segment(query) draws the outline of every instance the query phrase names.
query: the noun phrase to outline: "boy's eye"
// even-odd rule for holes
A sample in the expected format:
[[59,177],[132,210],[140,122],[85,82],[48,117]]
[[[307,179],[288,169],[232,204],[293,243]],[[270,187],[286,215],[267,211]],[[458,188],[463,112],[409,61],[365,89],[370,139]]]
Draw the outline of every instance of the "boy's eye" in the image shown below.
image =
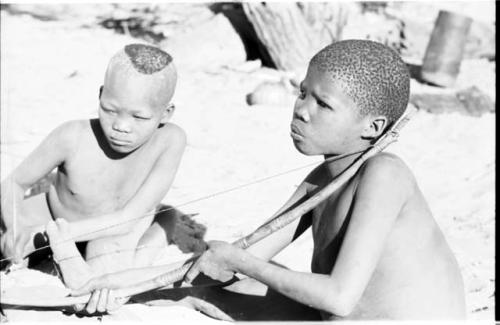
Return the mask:
[[134,118],[141,120],[150,120],[151,118],[149,117],[134,115]]
[[113,110],[109,109],[102,106],[101,105],[101,109],[105,112],[109,114],[112,114],[117,113]]
[[318,106],[321,106],[319,107],[330,109],[330,106],[324,102],[318,99],[317,102]]

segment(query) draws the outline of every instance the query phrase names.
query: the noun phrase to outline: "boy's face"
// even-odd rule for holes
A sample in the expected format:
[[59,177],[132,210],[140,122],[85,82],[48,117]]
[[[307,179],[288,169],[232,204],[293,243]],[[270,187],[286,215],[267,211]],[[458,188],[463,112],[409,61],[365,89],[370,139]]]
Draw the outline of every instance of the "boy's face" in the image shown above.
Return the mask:
[[157,87],[139,77],[125,75],[117,73],[113,73],[106,79],[100,95],[99,116],[99,120],[107,141],[113,150],[120,153],[128,153],[133,151],[149,140],[158,127],[160,123],[164,123],[168,118],[167,103],[157,99],[163,97],[158,92]]
[[302,154],[310,155],[342,154],[358,150],[362,131],[366,124],[365,119],[359,115],[357,107],[341,88],[339,83],[327,72],[322,71],[310,65],[306,75],[300,86],[300,93],[295,103],[291,128],[291,136],[295,146]]

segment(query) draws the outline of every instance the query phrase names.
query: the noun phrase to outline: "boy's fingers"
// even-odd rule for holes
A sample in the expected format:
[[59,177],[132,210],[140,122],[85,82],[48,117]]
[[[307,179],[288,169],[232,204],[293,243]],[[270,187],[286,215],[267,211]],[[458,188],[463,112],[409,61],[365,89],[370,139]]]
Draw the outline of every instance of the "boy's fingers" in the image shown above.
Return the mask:
[[115,295],[113,290],[109,290],[107,298],[106,310],[110,313],[114,311],[120,307],[121,306],[117,303]]
[[109,290],[107,289],[101,289],[100,292],[99,298],[97,306],[97,311],[102,313],[106,311],[107,304],[108,300],[108,296]]
[[101,290],[97,290],[93,292],[89,301],[86,308],[87,313],[91,314],[95,313],[99,299]]
[[109,290],[108,295],[106,309],[109,313],[111,313],[117,310],[126,303],[126,302],[128,298],[124,297],[116,297],[114,292],[113,290]]

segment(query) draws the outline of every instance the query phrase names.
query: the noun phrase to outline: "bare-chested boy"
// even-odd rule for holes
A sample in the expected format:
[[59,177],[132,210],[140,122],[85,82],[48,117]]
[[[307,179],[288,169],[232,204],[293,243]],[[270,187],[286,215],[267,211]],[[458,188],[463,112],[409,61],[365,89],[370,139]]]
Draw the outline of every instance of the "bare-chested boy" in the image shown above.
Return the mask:
[[[54,258],[58,263],[66,285],[71,288],[79,287],[93,276],[132,267],[150,265],[158,253],[166,244],[166,229],[165,222],[154,221],[154,210],[169,190],[179,165],[186,143],[185,133],[180,127],[168,122],[174,111],[171,101],[175,89],[177,74],[171,56],[158,48],[141,44],[132,44],[124,47],[110,60],[99,96],[99,119],[70,121],[56,128],[13,172],[2,184],[2,221],[5,227],[1,240],[1,250],[5,257],[15,256],[18,262],[33,248],[33,237],[36,232],[47,230]],[[55,168],[57,168],[57,177],[46,194],[23,200],[25,191]],[[74,241],[87,241],[84,262],[75,246]]]
[[[225,242],[214,241],[185,276],[186,281],[190,282],[201,272],[217,280],[226,281],[235,273],[247,275],[283,295],[319,311],[323,319],[398,319],[403,320],[426,319],[463,319],[465,314],[463,281],[456,261],[423,196],[411,172],[402,160],[393,154],[381,153],[366,161],[357,174],[338,191],[302,218],[245,250],[237,248]],[[327,161],[308,175],[288,201],[274,216],[280,215],[319,191],[350,165],[360,154],[336,160],[330,158],[367,149],[404,113],[409,97],[409,73],[404,63],[396,53],[382,44],[364,40],[345,40],[327,46],[312,58],[305,78],[300,85],[300,94],[296,102],[291,123],[291,136],[296,149],[306,155],[323,155]],[[314,248],[311,264],[312,272],[298,272],[267,262],[310,227],[312,229]],[[119,274],[91,281],[80,293],[97,288],[118,286]]]
[[[395,155],[383,153],[368,160],[354,178],[300,221],[300,227],[289,226],[245,251],[222,242],[214,242],[186,276],[189,282],[199,271],[222,281],[234,272],[245,274],[265,284],[284,295],[321,311],[324,319],[336,318],[355,319],[462,319],[465,312],[463,283],[457,263],[422,194],[411,172],[402,160]],[[327,158],[366,149],[395,121],[403,114],[409,99],[409,75],[406,67],[398,55],[384,45],[370,41],[348,40],[335,43],[323,49],[312,58],[307,74],[300,87],[300,94],[295,105],[290,133],[295,146],[301,153],[308,155],[323,155]],[[314,246],[312,262],[312,273],[295,272],[266,262],[308,227],[312,227]],[[347,167],[358,156],[353,156],[336,161],[327,162],[310,173],[281,211],[285,210],[320,190]]]

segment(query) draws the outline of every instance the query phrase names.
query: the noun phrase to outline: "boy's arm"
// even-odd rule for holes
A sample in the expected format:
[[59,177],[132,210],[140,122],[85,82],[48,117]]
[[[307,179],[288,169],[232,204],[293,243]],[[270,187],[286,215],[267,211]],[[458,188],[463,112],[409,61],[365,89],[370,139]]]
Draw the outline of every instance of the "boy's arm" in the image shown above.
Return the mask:
[[[80,295],[96,289],[109,288],[122,288],[132,284],[148,280],[181,266],[185,263],[184,261],[177,264],[172,264],[154,267],[130,269],[119,273],[111,274],[94,278],[82,288],[77,291],[75,295]],[[297,221],[281,229],[272,235],[249,247],[247,251],[251,252],[253,256],[257,256],[264,260],[268,260],[275,255],[299,236],[310,226],[310,223],[303,221]],[[302,202],[307,199],[306,183],[302,182],[290,198],[268,221],[291,209]]]
[[99,289],[117,289],[135,285],[141,282],[149,280],[161,275],[179,268],[186,262],[181,261],[179,262],[156,266],[151,266],[139,268],[129,269],[112,273],[105,274],[91,279],[84,285],[80,288],[73,290],[71,294],[75,296],[83,295]]
[[174,179],[186,145],[186,137],[184,131],[180,128],[176,126],[172,126],[171,132],[168,136],[169,145],[165,150],[158,158],[148,176],[137,192],[121,210],[95,218],[72,222],[70,226],[71,237],[79,241],[85,241],[110,236],[124,234],[130,231],[135,223],[133,222],[145,216],[153,210],[161,201],[167,193]]
[[170,145],[162,155],[158,159],[149,175],[136,194],[124,207],[123,212],[127,218],[137,218],[149,212],[157,206],[165,196],[170,188],[176,174],[187,143],[185,132],[179,126],[173,126],[172,133],[170,136]]
[[[268,261],[291,243],[303,233],[311,226],[311,220],[307,214],[267,237],[247,248],[246,251],[263,260]],[[293,209],[308,199],[307,190],[307,181],[303,181],[284,205],[265,222],[266,223]]]
[[188,273],[185,278],[192,279],[189,274],[201,271],[212,277],[229,272],[241,272],[267,285],[288,297],[307,305],[340,316],[346,316],[351,312],[364,291],[381,255],[387,237],[410,192],[413,188],[411,176],[401,162],[387,161],[393,158],[377,157],[370,160],[362,171],[360,182],[353,201],[354,206],[341,248],[331,274],[322,274],[295,272],[266,262],[242,250],[221,242],[212,243],[209,249]]
[[78,129],[75,125],[78,122],[67,122],[53,130],[41,143],[37,148],[26,157],[23,161],[1,184],[1,208],[2,222],[7,231],[14,237],[16,237],[14,228],[21,227],[29,224],[23,215],[21,206],[26,190],[42,178],[59,165],[64,162],[69,153],[75,147],[74,140],[79,138],[76,133]]
[[[139,191],[123,210],[94,220],[90,219],[71,223],[72,238],[82,241],[90,240],[101,237],[126,233],[134,224],[126,220],[136,220],[153,209],[166,194],[173,180],[186,144],[186,137],[182,129],[175,127],[179,132],[173,136],[173,145],[162,156],[156,164],[153,170]],[[272,235],[249,248],[253,254],[267,260],[271,258],[304,232],[310,224],[301,219],[303,221],[296,221]],[[290,198],[269,220],[294,207],[307,199],[306,183],[302,182]]]
[[[254,244],[246,249],[246,251],[263,260],[268,261],[305,232],[312,224],[311,212],[310,212],[281,229]],[[308,189],[311,184],[317,183],[319,179],[323,177],[324,165],[320,165],[308,174],[308,175],[301,183],[296,190],[284,205],[270,218],[266,222],[266,223],[293,209],[301,204],[309,198]]]

